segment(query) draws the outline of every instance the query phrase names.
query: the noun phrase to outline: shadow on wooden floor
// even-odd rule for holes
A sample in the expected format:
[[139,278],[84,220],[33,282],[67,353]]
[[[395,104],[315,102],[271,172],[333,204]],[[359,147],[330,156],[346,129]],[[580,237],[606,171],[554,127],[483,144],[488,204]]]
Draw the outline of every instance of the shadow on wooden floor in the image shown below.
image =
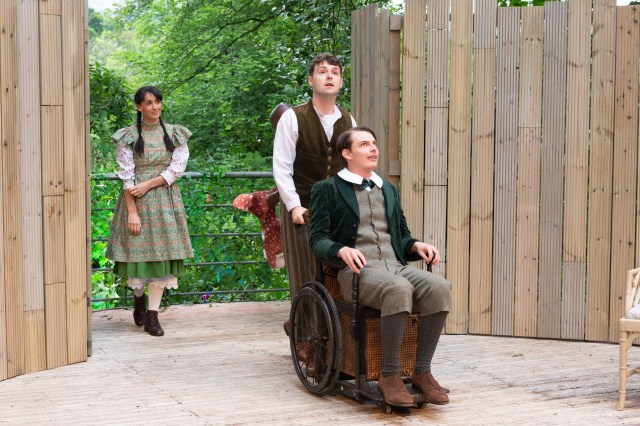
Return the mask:
[[[617,345],[483,336],[443,335],[435,357],[433,371],[437,379],[451,390],[449,405],[385,414],[372,404],[361,404],[342,396],[315,397],[305,390],[296,377],[290,358],[288,342],[281,326],[289,311],[289,302],[249,302],[241,303],[171,307],[159,315],[166,336],[153,338],[134,325],[130,309],[96,312],[93,319],[93,355],[88,362],[17,377],[0,383],[0,424],[110,424],[217,425],[319,425],[387,424],[492,425],[555,424],[600,425],[640,424],[640,383],[632,378],[628,383],[627,408],[621,412],[615,411],[618,395]],[[640,349],[632,348],[629,359],[640,359]]]

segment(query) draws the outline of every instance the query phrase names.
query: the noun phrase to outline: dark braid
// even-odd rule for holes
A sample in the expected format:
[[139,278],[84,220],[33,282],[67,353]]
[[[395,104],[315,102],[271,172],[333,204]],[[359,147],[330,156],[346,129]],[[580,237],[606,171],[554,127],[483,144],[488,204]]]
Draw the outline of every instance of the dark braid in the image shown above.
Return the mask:
[[163,141],[164,139],[165,146],[168,151],[172,152],[176,149],[170,138],[168,134],[164,123],[161,117],[160,116],[159,120],[164,132],[164,136]]
[[137,111],[137,122],[138,138],[135,144],[134,150],[137,154],[142,155],[144,152],[144,141],[142,135],[142,115],[140,111]]

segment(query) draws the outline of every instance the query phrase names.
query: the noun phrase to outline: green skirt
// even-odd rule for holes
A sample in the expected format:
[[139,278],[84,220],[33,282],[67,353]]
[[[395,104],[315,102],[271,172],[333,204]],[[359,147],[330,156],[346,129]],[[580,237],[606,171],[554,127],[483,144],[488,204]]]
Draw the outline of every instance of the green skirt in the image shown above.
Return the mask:
[[132,277],[137,278],[162,278],[171,274],[177,277],[185,276],[184,260],[180,259],[180,260],[157,261],[145,262],[115,262],[113,273],[124,278]]

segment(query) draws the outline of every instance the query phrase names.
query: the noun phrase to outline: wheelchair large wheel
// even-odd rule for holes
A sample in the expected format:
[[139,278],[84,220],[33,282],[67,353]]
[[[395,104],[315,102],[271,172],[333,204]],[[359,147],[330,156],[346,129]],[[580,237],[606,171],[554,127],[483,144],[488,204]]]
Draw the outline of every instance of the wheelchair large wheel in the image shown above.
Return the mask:
[[302,384],[312,393],[319,396],[324,395],[332,391],[340,371],[342,347],[341,332],[337,310],[331,299],[326,299],[327,295],[319,284],[315,283],[304,286],[293,300],[290,316],[291,329],[290,336],[290,346],[295,370]]

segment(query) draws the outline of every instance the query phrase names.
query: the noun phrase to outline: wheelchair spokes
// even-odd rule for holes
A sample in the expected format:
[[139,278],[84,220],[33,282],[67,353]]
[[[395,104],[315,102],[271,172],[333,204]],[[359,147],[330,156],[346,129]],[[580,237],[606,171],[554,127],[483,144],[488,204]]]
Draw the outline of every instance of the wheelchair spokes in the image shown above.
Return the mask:
[[336,367],[339,352],[336,347],[339,343],[337,332],[338,323],[331,308],[323,296],[312,287],[304,287],[293,301],[291,313],[291,350],[297,375],[308,390],[317,395],[323,395],[332,390],[339,371]]

